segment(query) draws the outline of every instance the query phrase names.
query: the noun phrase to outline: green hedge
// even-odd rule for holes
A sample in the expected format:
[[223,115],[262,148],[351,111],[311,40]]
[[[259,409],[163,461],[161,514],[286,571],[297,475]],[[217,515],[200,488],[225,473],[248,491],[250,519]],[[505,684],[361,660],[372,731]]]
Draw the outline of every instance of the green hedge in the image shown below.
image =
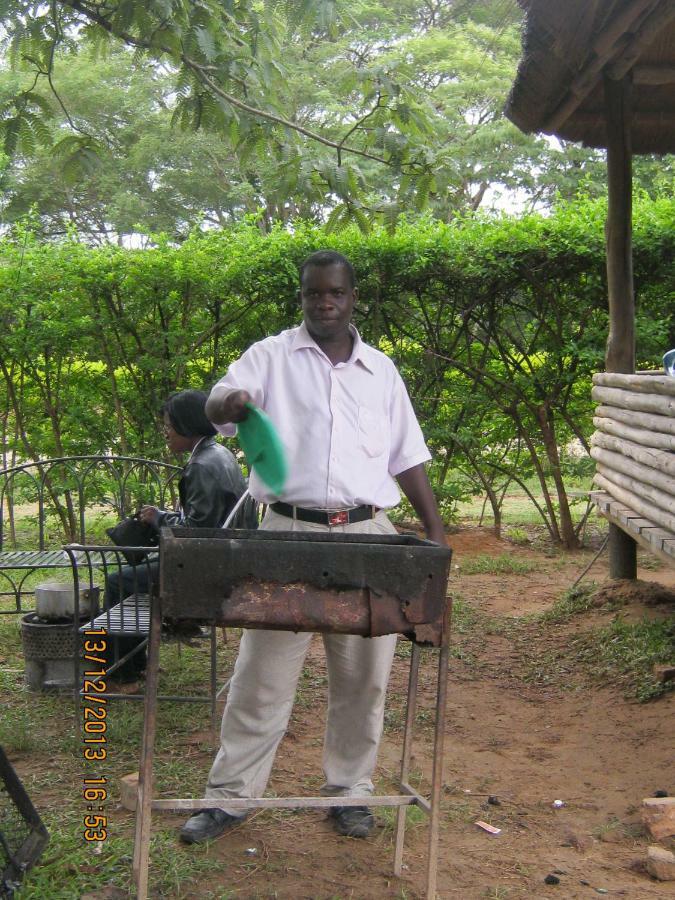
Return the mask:
[[[356,321],[365,338],[381,347],[399,363],[436,455],[434,477],[440,485],[450,478],[470,491],[484,490],[480,471],[497,485],[500,467],[521,475],[537,473],[538,461],[545,479],[557,470],[541,432],[541,409],[550,419],[556,444],[564,449],[575,435],[583,441],[591,430],[590,373],[602,367],[607,324],[604,243],[604,206],[594,200],[560,206],[551,216],[400,223],[393,234],[381,229],[365,235],[354,228],[331,234],[304,222],[263,234],[252,221],[230,230],[196,233],[178,247],[157,236],[149,249],[91,248],[71,237],[59,243],[39,243],[28,229],[19,228],[0,242],[0,418],[4,459],[109,451],[159,456],[165,453],[155,414],[170,392],[190,386],[208,388],[251,342],[298,322],[297,265],[309,252],[328,245],[350,256],[361,285]],[[675,248],[675,201],[636,199],[634,245],[639,367],[659,366],[661,354],[674,342]]]

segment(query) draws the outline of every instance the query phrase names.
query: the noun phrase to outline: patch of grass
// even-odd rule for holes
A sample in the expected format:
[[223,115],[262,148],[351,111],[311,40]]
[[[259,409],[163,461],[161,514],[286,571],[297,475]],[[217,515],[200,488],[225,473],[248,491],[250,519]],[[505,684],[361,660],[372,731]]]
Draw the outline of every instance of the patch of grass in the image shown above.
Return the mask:
[[511,617],[490,617],[486,616],[483,620],[483,626],[486,634],[496,635],[509,638],[513,640],[522,632],[524,626],[528,624],[531,619],[531,616]]
[[0,719],[0,743],[8,750],[23,752],[44,749],[46,732],[50,735],[50,751],[59,752],[63,743],[68,753],[72,751],[76,737],[76,729],[72,694],[61,692],[51,692],[38,695],[29,691],[23,683],[23,677],[20,673],[11,688],[11,703],[7,702],[3,707],[3,713]]
[[34,717],[27,708],[7,706],[0,722],[0,743],[7,752],[27,752],[37,749],[40,745],[40,737],[35,727]]
[[[187,899],[202,896],[199,886],[201,880],[210,875],[222,875],[223,866],[217,855],[208,844],[187,847],[178,843],[175,827],[163,829],[153,834],[151,845],[151,884],[155,896]],[[226,889],[223,891],[219,890],[217,896],[224,899],[236,895]]]
[[409,659],[412,654],[412,642],[403,640],[399,638],[396,645],[395,652],[395,657],[401,659]]
[[317,698],[326,692],[328,681],[327,675],[323,671],[319,671],[311,660],[306,660],[299,680],[295,702],[299,708],[311,708],[317,702]]
[[505,537],[512,542],[519,545],[526,545],[530,543],[530,538],[528,533],[523,527],[513,526],[506,529]]
[[567,690],[573,690],[575,686],[574,682],[570,677],[570,667],[566,652],[558,649],[541,652],[537,651],[525,660],[525,666],[521,678],[527,683],[542,686],[552,685]]
[[675,682],[662,683],[654,677],[653,667],[658,664],[671,663],[675,658],[675,616],[661,621],[643,621],[630,623],[617,618],[608,626],[577,639],[575,646],[577,658],[588,667],[594,676],[603,680],[615,680],[623,684],[628,694],[643,702],[653,699],[675,688]]
[[[82,836],[81,818],[74,809],[60,807],[59,812],[49,811],[42,816],[50,833],[50,841],[38,865],[30,871],[17,895],[17,900],[71,900],[89,891],[96,892],[111,884],[118,888],[130,890],[133,847],[133,823],[110,823],[107,839],[100,846],[100,853],[95,852],[95,845],[86,843]],[[207,846],[187,849],[178,845],[174,827],[154,832],[151,841],[151,888],[153,896],[181,899],[205,895],[199,892],[199,883],[206,876],[222,873],[222,865]],[[222,898],[232,896],[229,892],[218,891],[217,897]]]
[[447,804],[447,809],[444,816],[445,821],[452,823],[466,823],[471,822],[474,818],[474,806],[473,801],[468,800],[453,800]]
[[167,793],[172,796],[201,796],[207,772],[193,762],[185,759],[185,753],[178,751],[176,755],[169,757],[156,758],[152,768],[158,793]]
[[474,630],[480,617],[476,610],[464,601],[460,595],[454,595],[452,606],[451,627],[451,633],[457,633],[462,634],[470,632]]
[[651,571],[658,571],[664,568],[664,563],[658,557],[645,554],[644,558],[639,560],[638,564],[641,569]]
[[415,725],[428,728],[434,728],[436,719],[435,713],[435,709],[418,709],[415,716]]
[[112,883],[123,889],[131,888],[131,861],[133,849],[133,834],[130,828],[121,831],[110,832],[99,853],[94,852],[94,845],[84,842],[81,825],[82,819],[70,808],[60,804],[55,808],[41,813],[50,834],[50,840],[38,865],[29,872],[17,896],[18,900],[43,900],[48,897],[52,900],[71,900],[88,891],[100,890],[104,885]]
[[[376,812],[378,821],[382,824],[383,832],[389,835],[393,835],[396,827],[397,813],[397,807],[378,807]],[[409,828],[418,828],[423,825],[428,821],[428,816],[421,808],[416,805],[406,806],[406,830]]]
[[384,713],[384,729],[385,733],[396,732],[402,730],[405,724],[405,709],[402,699],[397,698],[398,702],[394,703],[394,699],[392,696],[389,700]]
[[502,553],[497,556],[483,554],[464,560],[460,563],[460,570],[463,575],[485,574],[489,575],[508,574],[527,574],[535,570],[535,564],[528,560],[521,559],[509,553]]
[[559,623],[569,619],[573,616],[587,611],[593,607],[593,595],[597,586],[593,581],[589,583],[572,588],[565,592],[559,599],[555,601],[552,607],[540,616],[541,621],[547,623]]

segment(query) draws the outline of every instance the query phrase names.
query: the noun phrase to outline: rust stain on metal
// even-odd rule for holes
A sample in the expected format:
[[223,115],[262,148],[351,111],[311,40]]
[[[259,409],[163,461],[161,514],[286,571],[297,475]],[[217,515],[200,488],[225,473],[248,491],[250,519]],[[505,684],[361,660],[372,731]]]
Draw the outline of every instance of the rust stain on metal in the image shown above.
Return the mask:
[[406,634],[421,642],[439,646],[442,629],[442,611],[436,622],[419,623],[421,601],[404,601],[392,594],[373,591],[367,588],[353,589],[321,588],[301,582],[282,584],[250,578],[242,580],[233,586],[228,596],[220,602],[220,608],[216,613],[216,623],[224,625],[236,623],[244,627],[359,634],[372,637],[395,633]]

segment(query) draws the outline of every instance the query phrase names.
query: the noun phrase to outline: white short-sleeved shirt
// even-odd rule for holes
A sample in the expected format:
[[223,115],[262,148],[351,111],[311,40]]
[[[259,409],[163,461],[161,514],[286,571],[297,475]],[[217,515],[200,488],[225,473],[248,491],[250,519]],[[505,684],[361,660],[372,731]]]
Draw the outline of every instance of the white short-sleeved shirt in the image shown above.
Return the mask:
[[[253,344],[214,387],[211,395],[226,394],[233,390],[247,390],[255,403],[271,417],[286,450],[290,472],[282,497],[275,497],[253,471],[250,481],[250,492],[257,501],[268,503],[278,499],[302,507],[332,509],[370,504],[383,508],[395,506],[401,497],[394,477],[412,467],[431,459],[403,381],[390,358],[363,342],[353,325],[354,347],[349,361],[333,365],[309,334],[304,324]],[[230,424],[216,426],[223,435],[234,436],[237,426]]]

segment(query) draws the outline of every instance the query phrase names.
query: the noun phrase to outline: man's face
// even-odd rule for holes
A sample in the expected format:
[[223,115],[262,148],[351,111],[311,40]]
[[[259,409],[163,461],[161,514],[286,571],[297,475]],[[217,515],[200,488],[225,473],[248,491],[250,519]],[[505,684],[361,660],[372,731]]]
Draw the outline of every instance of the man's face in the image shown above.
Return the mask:
[[341,263],[325,266],[309,266],[305,269],[299,293],[305,322],[312,337],[323,339],[332,338],[347,330],[358,294],[358,290],[351,286],[347,269]]

